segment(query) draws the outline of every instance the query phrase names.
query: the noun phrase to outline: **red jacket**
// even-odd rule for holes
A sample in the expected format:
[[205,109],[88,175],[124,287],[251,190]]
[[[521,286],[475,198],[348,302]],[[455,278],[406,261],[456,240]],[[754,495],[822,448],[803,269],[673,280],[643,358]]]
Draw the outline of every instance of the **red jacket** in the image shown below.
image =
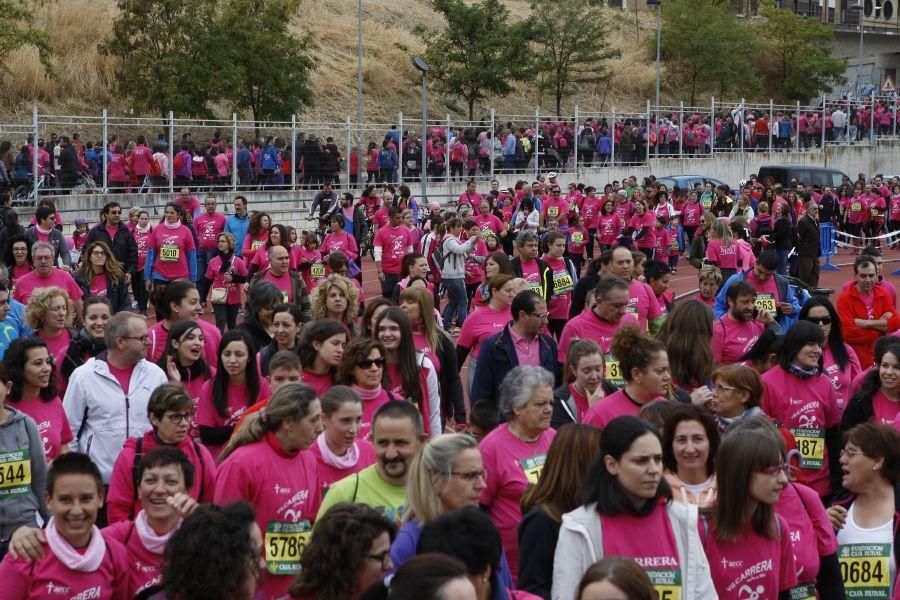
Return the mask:
[[138,177],[143,177],[151,174],[152,169],[151,164],[153,153],[151,149],[144,145],[139,145],[132,149],[129,158],[129,164],[131,173]]
[[844,341],[854,349],[863,368],[871,367],[874,362],[874,342],[883,334],[874,329],[856,327],[855,319],[878,319],[887,312],[893,314],[888,320],[888,332],[896,331],[900,326],[900,315],[897,315],[889,294],[879,286],[873,287],[874,307],[872,316],[869,315],[868,308],[860,296],[856,285],[851,285],[841,293],[837,305],[837,310],[840,318]]

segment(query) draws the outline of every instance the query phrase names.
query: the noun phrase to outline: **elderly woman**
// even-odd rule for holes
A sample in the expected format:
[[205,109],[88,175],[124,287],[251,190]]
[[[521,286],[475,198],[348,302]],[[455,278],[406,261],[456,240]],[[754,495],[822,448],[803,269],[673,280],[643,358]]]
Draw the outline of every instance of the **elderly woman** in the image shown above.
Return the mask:
[[346,277],[332,274],[320,282],[312,292],[312,315],[314,319],[328,318],[340,322],[346,329],[350,338],[359,334],[356,324],[359,294],[356,287]]
[[[63,289],[57,287],[37,288],[29,300],[25,310],[25,325],[35,330],[35,336],[46,341],[50,356],[57,357],[65,357],[73,336],[71,330],[75,313],[75,307],[69,296]],[[66,381],[62,374],[61,369],[64,361],[58,360],[55,367],[57,375],[58,389],[60,397],[64,397]]]
[[88,245],[84,253],[84,258],[78,271],[74,274],[74,278],[82,290],[84,297],[96,296],[105,298],[109,300],[113,314],[122,310],[130,309],[130,301],[123,266],[115,257],[107,244],[99,241]]
[[486,487],[482,490],[479,503],[484,506],[500,532],[512,573],[518,573],[519,551],[517,528],[522,519],[520,502],[528,486],[539,482],[548,449],[557,433],[551,427],[554,376],[541,367],[517,366],[507,374],[500,386],[499,395],[500,413],[507,422],[499,426],[482,440],[480,448],[487,473]]
[[245,319],[234,331],[241,330],[247,334],[251,341],[251,351],[254,355],[271,343],[272,339],[273,320],[274,310],[277,305],[283,302],[283,294],[276,284],[269,281],[258,281],[251,286],[246,301]]

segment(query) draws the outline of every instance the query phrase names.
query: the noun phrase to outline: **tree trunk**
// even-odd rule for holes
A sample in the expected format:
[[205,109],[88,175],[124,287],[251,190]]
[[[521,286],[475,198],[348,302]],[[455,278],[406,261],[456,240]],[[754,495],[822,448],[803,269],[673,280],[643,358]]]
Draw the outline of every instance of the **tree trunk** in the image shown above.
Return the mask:
[[468,119],[469,121],[473,121],[474,109],[474,105],[475,101],[474,97],[468,99]]

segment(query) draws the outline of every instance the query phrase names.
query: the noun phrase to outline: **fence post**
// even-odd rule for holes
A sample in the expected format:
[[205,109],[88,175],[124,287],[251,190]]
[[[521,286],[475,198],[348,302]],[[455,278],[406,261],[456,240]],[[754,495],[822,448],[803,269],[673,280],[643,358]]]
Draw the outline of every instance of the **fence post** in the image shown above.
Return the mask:
[[297,138],[296,123],[296,114],[291,114],[291,146],[292,150],[291,155],[291,167],[292,173],[290,174],[291,188],[289,188],[293,191],[298,189],[296,178],[297,154],[296,142]]
[[821,147],[823,154],[825,151],[826,138],[825,131],[825,114],[827,109],[826,104],[826,98],[824,92],[822,95],[822,110],[821,133]]
[[[31,152],[34,204],[36,208],[38,202],[39,182],[39,159],[38,147],[39,131],[39,115],[37,106],[33,106],[33,128]],[[106,155],[104,151],[104,172],[105,166]]]
[[740,106],[740,121],[738,133],[740,140],[740,149],[743,154],[744,150],[745,142],[744,129],[746,115],[746,112],[744,104],[745,100],[742,96]]
[[398,152],[398,167],[399,183],[402,184],[403,182],[404,171],[403,150],[403,114],[401,110],[398,114],[398,129],[399,133]]
[[495,159],[494,153],[495,137],[496,126],[495,125],[495,109],[491,108],[490,150],[489,152],[490,168],[490,173],[491,179],[493,182],[494,176],[495,167],[494,163]]
[[[237,154],[238,154],[240,144],[238,139],[237,118],[237,113],[232,113],[232,145],[233,153],[231,179],[232,179],[232,191],[236,193],[239,181],[238,172]],[[298,150],[294,147],[294,154]]]
[[896,138],[897,132],[897,110],[898,98],[895,91],[895,96],[893,100],[892,110],[893,114],[892,125],[892,136]]
[[711,99],[711,108],[710,127],[711,131],[710,140],[710,156],[713,157],[714,156],[716,135],[716,126],[715,103],[714,95]]
[[574,110],[574,137],[573,146],[574,144],[573,153],[573,169],[577,180],[578,172],[578,147],[579,109],[576,103]]
[[108,145],[109,141],[108,130],[108,110],[104,108],[102,112],[102,125],[103,147],[103,167],[102,188],[104,192],[108,191],[108,154],[109,150]]
[[611,150],[609,167],[611,167],[615,164],[616,144],[616,107],[612,106],[611,123],[609,134],[610,140],[610,146]]
[[798,153],[800,150],[800,141],[799,124],[799,120],[801,111],[799,99],[796,104],[796,110],[794,123],[795,129],[795,149]]
[[870,120],[869,135],[869,140],[871,144],[874,140],[874,128],[875,106],[875,95],[872,91],[871,98]]
[[174,123],[174,115],[173,111],[169,111],[169,139],[168,150],[169,172],[169,192],[171,195],[174,191],[174,146],[175,142]]
[[651,108],[650,101],[651,100],[647,99],[646,104],[647,117],[646,138],[644,141],[645,147],[645,152],[646,162],[649,167],[650,153],[650,140],[651,124],[650,120],[651,114]]
[[445,179],[447,186],[448,194],[450,193],[451,177],[450,158],[451,122],[449,113],[445,113],[446,122],[445,145],[444,149],[445,155]]
[[774,104],[773,99],[770,99],[769,108],[769,123],[768,150],[771,154],[772,148],[773,135],[774,113]]
[[848,110],[846,112],[845,138],[848,145],[851,143],[849,137],[850,123],[850,119],[851,101],[848,95],[846,106]]
[[539,140],[541,131],[540,126],[539,107],[535,107],[535,130],[534,143],[533,148],[535,161],[534,166],[535,180],[539,172],[540,150],[540,145]]
[[679,105],[679,125],[678,129],[679,147],[679,158],[683,158],[683,142],[685,130],[684,115],[684,104],[683,100],[680,100]]
[[[345,156],[347,157],[346,162],[346,189],[351,189],[352,182],[351,181],[351,170],[352,166],[351,155],[351,146],[352,142],[351,137],[351,119],[349,115],[346,118],[346,139]],[[357,171],[357,183],[359,180],[359,152],[357,151],[356,161]]]

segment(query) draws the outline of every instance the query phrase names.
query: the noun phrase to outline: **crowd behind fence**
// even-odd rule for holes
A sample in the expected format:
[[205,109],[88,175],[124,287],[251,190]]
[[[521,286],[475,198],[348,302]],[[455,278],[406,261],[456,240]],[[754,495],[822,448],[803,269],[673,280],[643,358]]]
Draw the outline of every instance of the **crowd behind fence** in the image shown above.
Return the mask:
[[[287,190],[318,187],[327,180],[352,189],[376,182],[411,183],[423,180],[439,182],[492,179],[499,174],[579,171],[596,167],[644,164],[652,158],[708,158],[724,152],[820,152],[830,144],[868,144],[879,138],[897,137],[898,98],[874,95],[860,100],[820,98],[815,104],[727,103],[711,98],[708,105],[646,105],[642,111],[581,111],[577,106],[571,115],[550,115],[536,109],[533,114],[507,114],[491,109],[489,116],[476,121],[430,116],[423,125],[421,116],[399,113],[392,123],[318,122],[297,119],[257,123],[237,118],[201,120],[174,117],[120,117],[107,114],[84,116],[42,114],[35,107],[31,122],[0,123],[0,189],[9,188],[19,203],[30,203],[43,194],[114,192],[171,192],[185,185],[197,190]],[[129,163],[139,137],[153,150],[158,172],[142,174]],[[179,174],[178,161],[181,152],[199,169]],[[65,161],[66,139],[77,154],[77,161]],[[31,160],[34,139],[38,140],[37,160]]]

